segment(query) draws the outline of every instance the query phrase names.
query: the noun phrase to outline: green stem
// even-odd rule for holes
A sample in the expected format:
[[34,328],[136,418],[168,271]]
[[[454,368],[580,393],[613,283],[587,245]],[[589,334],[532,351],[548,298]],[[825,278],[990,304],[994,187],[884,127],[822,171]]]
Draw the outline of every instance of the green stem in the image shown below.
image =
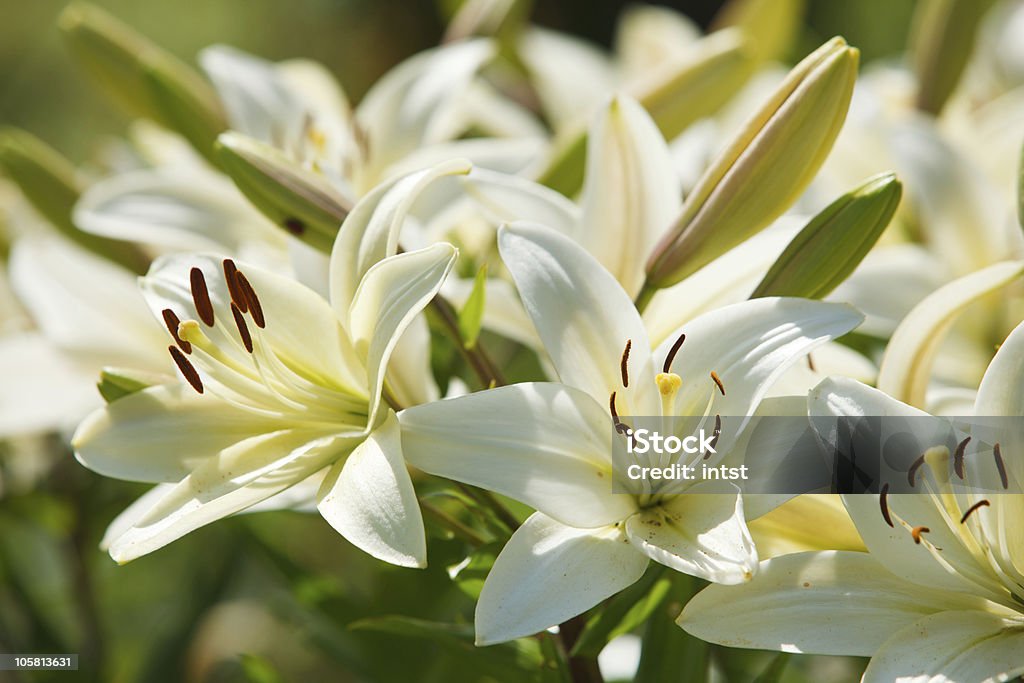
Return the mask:
[[485,388],[504,385],[505,381],[503,376],[491,360],[479,340],[472,348],[468,347],[459,329],[457,316],[450,302],[439,294],[431,302],[430,307],[443,330],[470,366],[474,373]]
[[558,637],[568,663],[569,671],[573,683],[604,683],[596,657],[572,656],[570,654],[584,627],[585,623],[582,615],[578,615],[559,625]]
[[467,485],[460,482],[456,482],[456,487],[467,496],[484,506],[490,508],[501,522],[506,526],[509,532],[515,531],[518,527],[519,523],[515,516],[490,491]]
[[456,536],[476,547],[486,544],[487,540],[473,529],[455,518],[426,500],[421,499],[420,502],[421,509],[442,526],[450,531]]

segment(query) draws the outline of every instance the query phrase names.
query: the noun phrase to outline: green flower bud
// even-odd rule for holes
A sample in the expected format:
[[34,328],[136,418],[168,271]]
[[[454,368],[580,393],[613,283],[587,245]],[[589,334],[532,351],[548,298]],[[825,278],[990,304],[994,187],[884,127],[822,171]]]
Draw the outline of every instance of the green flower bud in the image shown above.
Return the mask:
[[[668,65],[643,82],[636,84],[631,93],[650,114],[666,139],[671,140],[697,120],[713,115],[739,90],[753,73],[754,61],[745,49],[745,41],[739,32],[730,30],[717,33],[702,40],[693,50],[691,58]],[[571,197],[582,188],[586,158],[587,140],[586,131],[576,131],[559,143],[550,161],[538,178],[538,182]]]
[[0,165],[5,173],[19,188],[24,196],[43,217],[65,236],[84,248],[141,274],[148,269],[148,258],[135,246],[125,242],[97,236],[78,229],[72,222],[72,212],[83,188],[72,163],[51,147],[26,131],[13,128],[0,130]]
[[870,250],[887,227],[900,202],[903,187],[892,172],[874,176],[856,189],[842,196],[814,217],[789,244],[750,297],[787,296],[822,299],[849,276]]
[[122,368],[106,367],[101,371],[99,380],[96,387],[106,403],[111,403],[119,399],[142,390],[148,387],[165,383],[167,379],[156,374]]
[[648,262],[645,298],[655,290],[676,283],[770,224],[798,198],[821,166],[842,126],[850,103],[857,71],[859,52],[837,37],[828,42],[799,63],[707,170],[684,203],[680,216],[655,249]]
[[220,166],[249,200],[274,223],[319,250],[330,253],[337,233],[350,208],[345,200],[323,177],[296,164],[277,149],[236,132],[227,132],[217,137],[216,152]]
[[72,4],[60,15],[59,25],[75,57],[117,103],[131,115],[149,118],[181,134],[205,157],[212,160],[212,146],[218,133],[227,128],[225,116],[214,89],[197,71],[102,10],[88,4]]

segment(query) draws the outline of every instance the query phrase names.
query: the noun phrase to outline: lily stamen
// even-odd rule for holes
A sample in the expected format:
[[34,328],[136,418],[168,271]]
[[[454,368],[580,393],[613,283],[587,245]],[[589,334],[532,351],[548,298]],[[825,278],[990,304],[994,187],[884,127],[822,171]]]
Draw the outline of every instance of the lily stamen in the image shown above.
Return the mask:
[[253,342],[241,310],[232,302],[231,307],[232,314],[242,342],[247,352],[253,353]]
[[710,374],[711,379],[714,381],[723,398],[726,394],[726,390],[722,381],[715,371],[711,371]]
[[178,347],[187,354],[191,354],[192,348],[190,343],[181,339],[178,334],[178,329],[180,321],[176,314],[170,309],[164,309],[162,312],[163,319],[167,328]]
[[670,369],[675,357],[686,338],[685,332],[680,334],[680,335],[670,348],[663,365],[663,372],[667,374],[670,373]]
[[183,353],[175,346],[169,346],[168,350],[172,358],[183,376],[198,394],[203,394],[204,390],[202,382],[200,377],[194,366],[190,363]]
[[190,272],[190,279],[191,291],[195,307],[200,319],[208,326],[211,327],[215,324],[215,318],[214,311],[203,272],[199,267],[193,267]]
[[629,387],[628,362],[631,345],[631,339],[627,339],[620,361],[620,371],[623,387]]
[[248,311],[248,304],[237,279],[238,271],[236,266],[232,259],[224,259],[223,264],[223,269],[226,283],[232,303],[236,305],[240,312],[244,313]]
[[916,526],[911,529],[911,535],[915,543],[919,545],[922,541],[922,536],[920,536],[924,533],[928,533],[931,531],[929,527],[925,526]]
[[1000,477],[1001,483],[1004,490],[1009,488],[1008,476],[1002,456],[1000,444],[996,442],[993,448],[993,454]]
[[954,454],[954,471],[961,480],[965,480],[964,462],[965,448],[971,440],[971,436],[968,436],[959,443]]
[[921,454],[911,465],[907,473],[909,485],[913,488],[915,485],[915,480],[917,471],[925,462],[925,454]]
[[982,507],[990,506],[990,501],[983,499],[970,507],[962,516],[960,520],[960,524],[964,524],[970,516],[974,512]]
[[884,520],[891,528],[896,528],[891,518],[887,499],[890,486],[889,483],[885,483],[881,489],[879,502],[882,516]]
[[261,329],[265,328],[266,323],[261,304],[254,289],[242,271],[238,270],[236,274],[237,283],[246,301],[251,316],[256,325]]

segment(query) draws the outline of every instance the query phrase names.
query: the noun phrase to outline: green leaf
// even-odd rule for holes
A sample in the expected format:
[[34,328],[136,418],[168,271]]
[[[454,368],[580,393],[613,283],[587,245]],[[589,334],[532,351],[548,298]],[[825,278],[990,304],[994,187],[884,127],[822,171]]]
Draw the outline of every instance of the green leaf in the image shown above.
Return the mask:
[[138,273],[145,273],[149,261],[133,244],[92,235],[79,229],[72,222],[73,209],[83,189],[72,163],[51,147],[30,133],[16,128],[0,129],[0,166],[11,180],[16,183],[26,198],[41,215],[65,236],[84,248]]
[[[752,74],[755,63],[745,48],[745,41],[739,31],[723,31],[704,39],[694,46],[692,56],[660,71],[650,79],[636,85],[629,94],[637,99],[648,112],[667,140],[672,140],[693,123],[715,113],[727,103]],[[538,177],[538,182],[571,197],[578,193],[583,184],[587,144],[587,131],[574,131],[557,141],[551,158]]]
[[709,665],[709,645],[686,633],[674,622],[683,605],[700,587],[700,580],[681,574],[671,574],[672,586],[669,597],[651,616],[644,631],[641,657],[634,683],[702,683],[707,680]]
[[65,9],[59,19],[59,26],[75,58],[129,115],[147,117],[182,134],[207,158],[212,160],[212,144],[217,133],[227,128],[227,122],[218,98],[212,87],[197,71],[112,16],[94,6],[84,3],[74,3]]
[[330,253],[337,233],[348,212],[347,202],[324,178],[296,164],[275,148],[236,132],[229,132],[219,135],[216,145],[217,157],[224,172],[229,175],[244,195],[271,221],[291,234],[325,253]]
[[671,580],[666,576],[662,565],[653,563],[645,574],[637,583],[607,601],[588,619],[571,652],[572,656],[596,657],[608,642],[618,636],[629,632],[645,621],[664,600],[671,587]]
[[957,86],[973,50],[976,34],[981,20],[995,0],[929,0],[918,3],[912,26],[910,49],[913,67],[919,84],[915,103],[918,109],[937,116]]
[[285,680],[272,664],[266,658],[251,654],[242,654],[240,657],[240,663],[247,681],[250,683],[284,683]]
[[459,589],[474,600],[478,598],[484,582],[504,544],[503,542],[492,542],[476,549],[462,562],[448,568],[449,575]]
[[884,173],[871,178],[859,187],[836,200],[812,219],[790,243],[771,267],[751,297],[788,296],[822,299],[847,278],[872,248],[888,225],[900,202],[902,186],[893,173]]
[[476,274],[473,288],[458,315],[458,326],[466,349],[474,349],[481,330],[485,305],[486,294],[487,264],[485,263]]
[[148,387],[161,383],[165,380],[153,374],[124,368],[105,367],[101,370],[100,379],[97,383],[97,389],[107,403],[111,403],[119,399],[142,390]]
[[791,656],[789,653],[778,653],[772,660],[762,673],[752,683],[779,683],[785,671]]

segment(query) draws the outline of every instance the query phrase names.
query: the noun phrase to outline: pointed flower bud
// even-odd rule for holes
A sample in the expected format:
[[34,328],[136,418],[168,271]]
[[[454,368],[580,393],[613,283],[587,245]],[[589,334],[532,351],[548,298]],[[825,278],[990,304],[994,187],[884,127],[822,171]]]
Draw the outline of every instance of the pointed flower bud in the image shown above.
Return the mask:
[[822,299],[849,276],[873,246],[888,225],[898,206],[902,192],[902,185],[890,171],[873,177],[856,189],[842,196],[814,217],[790,243],[772,266],[751,297],[786,296]]
[[859,52],[837,36],[799,63],[707,170],[684,203],[679,217],[653,252],[647,264],[647,283],[643,297],[649,297],[655,289],[675,284],[768,225],[786,210],[801,194],[826,158],[846,116],[856,77]]
[[212,159],[212,148],[216,135],[227,128],[225,116],[213,88],[197,71],[118,20],[92,5],[75,3],[69,6],[60,16],[59,25],[75,57],[117,103],[132,115],[150,118],[183,135],[204,156]]
[[216,146],[217,157],[221,167],[232,179],[245,196],[274,223],[319,250],[330,253],[337,233],[350,208],[344,198],[321,176],[296,164],[277,149],[236,132],[228,132],[219,136]]

